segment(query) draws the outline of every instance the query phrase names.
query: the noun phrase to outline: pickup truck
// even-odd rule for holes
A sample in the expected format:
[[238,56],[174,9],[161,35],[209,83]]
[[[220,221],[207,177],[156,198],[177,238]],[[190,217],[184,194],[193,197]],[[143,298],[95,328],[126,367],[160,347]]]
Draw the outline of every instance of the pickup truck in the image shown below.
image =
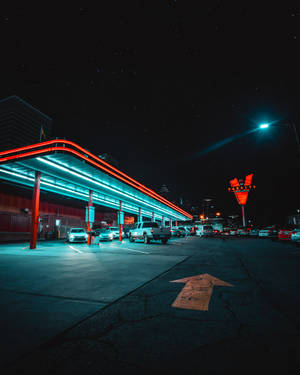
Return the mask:
[[134,227],[130,229],[128,236],[129,236],[129,241],[134,243],[135,239],[141,239],[146,243],[150,243],[151,240],[161,240],[163,244],[166,244],[171,235],[170,229],[165,227],[160,227],[157,222],[141,222],[143,223],[138,223],[134,225]]

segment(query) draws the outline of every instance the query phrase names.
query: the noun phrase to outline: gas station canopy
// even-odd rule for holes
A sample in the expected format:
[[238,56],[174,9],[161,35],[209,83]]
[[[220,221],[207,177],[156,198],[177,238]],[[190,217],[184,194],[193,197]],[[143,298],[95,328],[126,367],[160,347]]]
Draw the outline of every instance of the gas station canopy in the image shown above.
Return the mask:
[[122,201],[122,210],[128,213],[139,214],[145,217],[160,220],[164,219],[178,221],[192,220],[192,215],[186,212],[163,197],[75,143],[64,139],[56,139],[14,149],[0,152],[0,179],[27,186],[34,187],[35,181],[35,175],[37,171],[41,173],[40,186],[41,191],[47,191],[89,202],[89,191],[93,191],[93,204],[113,208],[118,210]]

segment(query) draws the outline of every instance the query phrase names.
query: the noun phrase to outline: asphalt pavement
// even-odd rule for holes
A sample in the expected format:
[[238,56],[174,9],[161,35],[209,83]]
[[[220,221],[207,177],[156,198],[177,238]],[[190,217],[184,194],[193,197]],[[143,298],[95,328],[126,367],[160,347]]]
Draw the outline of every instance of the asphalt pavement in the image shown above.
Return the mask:
[[291,244],[263,239],[241,238],[209,238],[187,237],[171,240],[166,246],[158,242],[149,244],[116,241],[89,246],[85,244],[67,244],[59,241],[39,243],[37,250],[30,250],[27,244],[0,245],[1,343],[1,374],[14,374],[38,372],[42,374],[108,374],[112,373],[133,374],[267,374],[275,371],[286,374],[299,372],[300,305],[299,286],[300,248]]

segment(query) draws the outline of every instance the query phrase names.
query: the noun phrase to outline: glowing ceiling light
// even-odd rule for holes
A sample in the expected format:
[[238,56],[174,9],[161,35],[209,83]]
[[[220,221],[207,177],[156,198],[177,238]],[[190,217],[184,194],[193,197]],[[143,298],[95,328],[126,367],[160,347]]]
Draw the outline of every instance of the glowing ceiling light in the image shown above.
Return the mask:
[[70,169],[57,164],[51,161],[44,159],[40,157],[35,158],[44,163],[49,165],[80,178],[95,184],[102,187],[103,188],[108,189],[116,193],[126,197],[134,200],[140,203],[148,206],[157,210],[165,213],[172,216],[178,217],[182,217],[170,212],[170,211],[140,199],[133,196],[127,193],[124,193],[117,189],[116,189],[94,180]]

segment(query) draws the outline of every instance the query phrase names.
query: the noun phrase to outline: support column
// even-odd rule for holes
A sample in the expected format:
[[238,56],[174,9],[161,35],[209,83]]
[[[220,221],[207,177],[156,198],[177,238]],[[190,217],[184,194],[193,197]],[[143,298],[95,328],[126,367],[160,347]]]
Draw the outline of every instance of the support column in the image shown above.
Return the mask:
[[39,210],[40,190],[40,186],[41,172],[39,171],[35,171],[35,181],[33,193],[32,204],[32,221],[31,232],[30,245],[30,249],[34,249],[36,248],[39,219]]
[[163,224],[165,224],[164,221],[164,216],[162,216],[162,227],[166,226]]
[[119,204],[118,220],[119,218],[118,222],[119,220],[119,241],[122,241],[122,224],[124,224],[120,222],[123,220],[121,220],[123,212],[122,211],[122,202],[120,199]]
[[156,221],[155,220],[154,216],[154,212],[152,212],[152,222]]
[[138,216],[138,221],[140,224],[141,220],[141,207],[139,207]]
[[175,224],[176,228],[178,225],[178,221],[176,219]]
[[242,215],[243,223],[243,227],[247,227],[246,226],[245,214],[244,205],[241,205],[242,209]]
[[[91,190],[89,190],[89,194],[88,211],[88,218],[87,227],[87,231],[90,232],[92,228],[92,222],[90,222],[89,207],[92,207],[93,205],[93,191]],[[91,236],[88,232],[88,237],[87,244],[90,245],[91,245]]]

